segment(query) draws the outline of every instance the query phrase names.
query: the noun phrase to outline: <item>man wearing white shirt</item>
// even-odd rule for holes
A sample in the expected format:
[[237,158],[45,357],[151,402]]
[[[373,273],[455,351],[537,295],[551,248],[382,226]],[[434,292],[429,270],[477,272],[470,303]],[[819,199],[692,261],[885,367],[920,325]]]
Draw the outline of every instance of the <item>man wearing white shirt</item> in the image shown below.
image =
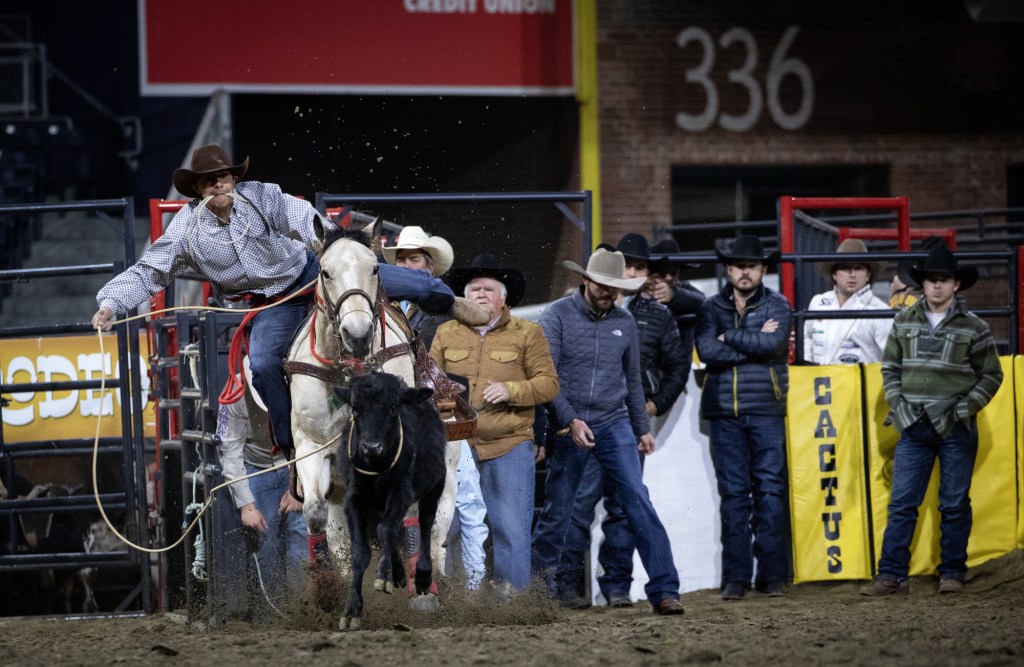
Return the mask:
[[[869,363],[880,362],[893,322],[888,318],[858,318],[854,319],[808,319],[804,325],[804,360],[818,365]],[[852,260],[818,264],[819,270],[833,281],[833,290],[814,296],[808,307],[808,311],[839,310],[843,311],[888,310],[889,306],[873,294],[870,283],[882,271],[881,263]],[[848,239],[840,244],[836,253],[867,253],[867,248],[861,240]]]

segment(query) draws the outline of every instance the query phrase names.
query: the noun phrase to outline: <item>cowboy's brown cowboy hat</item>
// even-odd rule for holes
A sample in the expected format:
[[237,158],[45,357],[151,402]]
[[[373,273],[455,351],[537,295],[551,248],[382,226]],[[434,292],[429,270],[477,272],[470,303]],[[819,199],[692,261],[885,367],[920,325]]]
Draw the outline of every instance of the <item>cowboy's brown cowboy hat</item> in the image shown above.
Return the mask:
[[759,262],[769,268],[775,267],[781,256],[780,251],[776,251],[766,256],[761,240],[757,236],[749,235],[741,235],[736,237],[728,251],[715,248],[715,253],[720,263],[727,265],[740,261],[754,261]]
[[909,269],[909,275],[916,283],[922,285],[926,276],[931,274],[950,275],[956,280],[960,282],[959,291],[963,291],[974,285],[979,276],[977,268],[973,266],[960,267],[955,256],[943,243],[930,251],[927,257],[922,260],[915,266]]
[[[884,264],[880,262],[872,262],[861,260],[846,260],[839,259],[829,262],[819,262],[816,266],[819,272],[826,278],[830,280],[838,265],[860,264],[867,267],[870,275],[870,280],[875,280],[880,276],[884,268]],[[859,239],[849,238],[841,242],[835,253],[867,253],[868,250],[864,242]]]
[[192,156],[190,169],[180,168],[174,171],[172,179],[175,189],[182,195],[190,199],[197,197],[198,193],[197,185],[202,177],[211,174],[226,170],[239,179],[243,177],[249,166],[248,156],[242,163],[233,165],[230,157],[225,149],[217,144],[209,144],[196,149]]

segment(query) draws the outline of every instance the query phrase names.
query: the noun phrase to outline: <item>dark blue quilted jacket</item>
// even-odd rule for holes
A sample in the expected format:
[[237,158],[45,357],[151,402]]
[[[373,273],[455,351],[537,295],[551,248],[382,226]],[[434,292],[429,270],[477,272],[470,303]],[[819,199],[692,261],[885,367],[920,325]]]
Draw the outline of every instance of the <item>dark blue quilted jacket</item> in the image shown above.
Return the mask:
[[637,326],[633,318],[625,309],[616,306],[604,317],[596,319],[581,293],[577,292],[556,301],[543,311],[539,322],[545,333],[560,382],[560,393],[549,406],[553,423],[563,429],[574,417],[582,420],[590,427],[628,416],[635,435],[646,434],[650,431],[641,381]]
[[[707,300],[698,313],[695,330],[695,342],[701,361],[708,365],[701,398],[701,416],[705,419],[751,415],[784,416],[786,412],[786,396],[788,388],[788,350],[792,315],[788,302],[780,295],[762,286],[749,300],[742,314],[736,312],[732,285],[726,285],[722,292]],[[761,328],[768,319],[775,319],[780,325],[774,333],[762,333]],[[724,342],[716,338],[723,334]]]

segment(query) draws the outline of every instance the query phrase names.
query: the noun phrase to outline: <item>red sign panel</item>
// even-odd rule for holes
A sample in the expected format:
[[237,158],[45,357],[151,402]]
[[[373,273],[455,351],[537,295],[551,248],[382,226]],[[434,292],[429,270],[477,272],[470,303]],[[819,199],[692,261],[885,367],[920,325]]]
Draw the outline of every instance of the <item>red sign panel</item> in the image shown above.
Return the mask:
[[573,6],[571,0],[312,0],[284,3],[273,0],[139,0],[141,85],[143,95],[204,95],[218,89],[238,92],[369,93],[373,94],[416,93],[480,94],[572,94],[574,55]]

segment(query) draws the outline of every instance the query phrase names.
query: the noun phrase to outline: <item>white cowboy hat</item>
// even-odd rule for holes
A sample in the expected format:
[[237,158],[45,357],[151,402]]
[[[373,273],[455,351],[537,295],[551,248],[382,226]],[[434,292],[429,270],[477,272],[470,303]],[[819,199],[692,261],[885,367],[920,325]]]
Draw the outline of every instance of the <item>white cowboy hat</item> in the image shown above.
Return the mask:
[[630,279],[623,278],[625,270],[625,259],[622,253],[617,251],[611,252],[599,247],[590,257],[586,269],[571,261],[567,260],[563,261],[563,266],[574,272],[578,273],[598,284],[630,291],[638,291],[647,280],[646,276]]
[[428,252],[434,263],[433,275],[440,276],[448,271],[454,260],[454,255],[452,247],[444,238],[437,236],[429,236],[420,226],[409,226],[403,228],[398,237],[396,245],[383,247],[382,252],[387,263],[392,265],[396,264],[398,250],[422,250]]
[[252,397],[257,406],[265,412],[268,412],[266,405],[254,386],[252,374],[250,367],[249,359],[248,355],[244,355],[242,363],[245,382],[249,389]]

